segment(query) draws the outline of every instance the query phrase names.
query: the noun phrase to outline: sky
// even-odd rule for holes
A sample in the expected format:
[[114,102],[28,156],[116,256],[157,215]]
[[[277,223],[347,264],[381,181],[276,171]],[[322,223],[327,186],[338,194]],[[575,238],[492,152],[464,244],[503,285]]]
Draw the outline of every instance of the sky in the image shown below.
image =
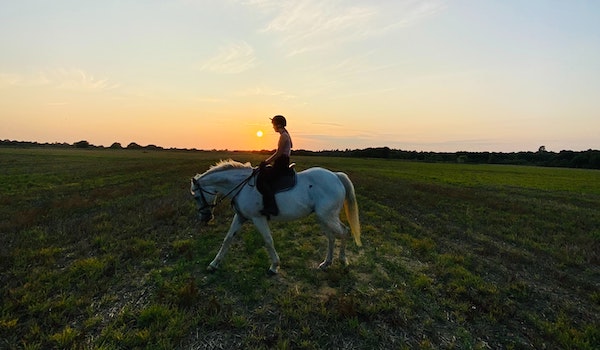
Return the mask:
[[95,145],[109,146],[114,142],[182,148],[244,150],[275,149],[278,135],[271,127],[269,118],[278,114],[286,116],[295,149],[324,150],[387,147],[405,150],[444,152],[467,151],[537,151],[542,144],[548,151],[600,149],[600,1],[566,0],[293,0],[121,0],[89,1],[77,0],[0,0],[0,140],[74,143],[83,139]]

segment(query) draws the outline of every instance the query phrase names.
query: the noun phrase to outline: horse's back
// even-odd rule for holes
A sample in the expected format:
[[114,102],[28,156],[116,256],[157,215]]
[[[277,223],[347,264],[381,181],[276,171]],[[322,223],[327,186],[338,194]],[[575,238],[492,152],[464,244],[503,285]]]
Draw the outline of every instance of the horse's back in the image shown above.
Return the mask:
[[298,177],[308,179],[314,181],[334,181],[337,179],[337,175],[333,172],[327,169],[319,167],[312,167],[297,173]]
[[328,193],[331,195],[338,195],[343,198],[345,191],[344,187],[337,174],[327,169],[319,167],[312,167],[298,173],[298,184],[301,185],[307,186],[311,188],[319,189],[323,194]]
[[316,175],[323,176],[323,174],[330,174],[335,175],[335,173],[330,170],[320,167],[311,167],[306,169],[299,172],[298,174],[305,174],[313,176]]

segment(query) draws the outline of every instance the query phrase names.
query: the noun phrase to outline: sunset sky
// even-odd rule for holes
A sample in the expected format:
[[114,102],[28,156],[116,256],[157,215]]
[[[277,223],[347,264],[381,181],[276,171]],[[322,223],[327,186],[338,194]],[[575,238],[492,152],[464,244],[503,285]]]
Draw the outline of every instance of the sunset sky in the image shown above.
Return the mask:
[[295,149],[322,150],[387,146],[391,148],[422,151],[535,151],[543,144],[549,151],[600,149],[600,1],[592,0],[388,0],[384,1],[326,0],[182,0],[162,1],[0,0],[0,139],[72,143],[84,139],[95,145],[109,146],[114,142],[185,148],[245,150],[276,148],[277,134],[271,129],[269,118],[278,113],[287,117]]

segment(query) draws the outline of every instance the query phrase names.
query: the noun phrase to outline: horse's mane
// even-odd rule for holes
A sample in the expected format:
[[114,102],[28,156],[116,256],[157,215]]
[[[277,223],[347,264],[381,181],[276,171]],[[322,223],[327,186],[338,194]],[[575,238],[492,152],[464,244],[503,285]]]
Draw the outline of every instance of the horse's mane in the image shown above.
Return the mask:
[[246,169],[253,168],[249,162],[243,163],[235,161],[231,159],[226,160],[221,160],[215,164],[210,167],[207,171],[200,175],[200,174],[196,175],[196,178],[210,174],[227,170],[238,169]]

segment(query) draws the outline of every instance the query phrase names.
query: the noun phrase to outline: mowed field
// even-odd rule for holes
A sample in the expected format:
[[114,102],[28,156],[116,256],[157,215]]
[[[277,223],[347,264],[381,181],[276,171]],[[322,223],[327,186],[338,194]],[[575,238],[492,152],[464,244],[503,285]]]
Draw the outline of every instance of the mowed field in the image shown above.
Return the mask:
[[205,227],[199,223],[188,180],[222,158],[257,163],[264,157],[243,153],[110,150],[2,149],[0,155],[0,349],[173,349],[277,348],[282,349],[403,349],[600,349],[600,171],[510,166],[418,163],[388,160],[312,157],[293,157],[299,171],[315,165],[347,173],[354,183],[360,208],[363,248],[348,243],[349,267],[341,266],[336,260],[327,272],[316,269],[325,256],[326,241],[314,217],[291,223],[272,223],[273,236],[282,264],[279,276],[269,277],[265,274],[270,263],[260,235],[247,223],[218,271],[210,275],[205,269],[218,250],[234,211],[226,200],[215,209],[215,220]]

